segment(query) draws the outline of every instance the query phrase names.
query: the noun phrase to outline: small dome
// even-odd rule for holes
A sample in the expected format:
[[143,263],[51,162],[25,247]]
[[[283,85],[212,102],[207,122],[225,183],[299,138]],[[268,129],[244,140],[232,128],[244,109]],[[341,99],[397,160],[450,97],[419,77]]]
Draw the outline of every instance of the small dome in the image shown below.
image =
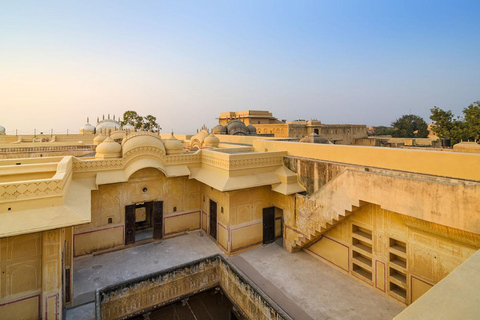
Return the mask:
[[228,122],[226,126],[227,131],[229,135],[248,135],[250,134],[249,130],[245,124],[241,121],[237,120],[233,120],[229,122]]
[[204,139],[203,144],[205,147],[214,148],[218,147],[220,141],[218,137],[216,137],[212,132],[209,136]]
[[80,128],[80,134],[94,134],[95,132],[95,127],[89,123],[89,119],[87,116],[87,121],[85,125],[84,126]]
[[108,136],[104,135],[101,131],[93,140],[93,144],[96,145],[98,145],[104,141],[107,137]]
[[0,125],[0,135],[5,135],[6,134],[6,130],[5,127],[4,127]]
[[126,135],[122,142],[122,149],[124,155],[131,150],[140,147],[151,147],[161,149],[165,155],[165,147],[163,142],[160,136],[154,133],[146,131],[140,131],[136,132],[132,132]]
[[226,134],[227,132],[227,131],[226,127],[220,124],[219,124],[213,128],[212,131],[215,134]]
[[175,138],[173,132],[170,138],[165,140],[164,139],[164,143],[167,155],[176,154],[181,154],[183,151],[183,143],[179,140]]
[[315,133],[311,133],[311,134],[301,139],[300,142],[305,143],[310,143],[327,144],[332,144],[329,140],[323,137],[322,137]]
[[247,127],[248,131],[249,129],[250,134],[256,134],[257,132],[256,126],[255,128],[252,124],[249,124]]
[[82,127],[80,129],[80,133],[83,134],[94,134],[95,132],[95,127],[92,125],[88,123],[87,123]]
[[96,147],[96,153],[95,158],[98,159],[102,159],[117,158],[121,157],[121,152],[122,148],[120,144],[114,141],[111,137],[107,137],[105,140]]
[[117,142],[121,142],[122,140],[125,136],[126,135],[124,131],[120,130],[118,130],[111,133],[110,136],[113,140]]

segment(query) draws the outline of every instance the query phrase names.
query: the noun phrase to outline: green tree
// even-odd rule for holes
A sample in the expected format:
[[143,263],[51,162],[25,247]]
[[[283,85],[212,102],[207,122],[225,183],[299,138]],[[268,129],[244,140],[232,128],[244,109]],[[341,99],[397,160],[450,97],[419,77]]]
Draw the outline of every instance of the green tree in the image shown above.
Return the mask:
[[416,115],[411,114],[409,115],[404,115],[392,123],[392,126],[394,129],[392,136],[396,137],[417,138],[424,138],[428,137],[428,127],[425,121],[420,117]]
[[161,129],[157,123],[156,121],[156,117],[152,116],[153,115],[148,115],[143,118],[144,122],[144,129],[149,131],[150,127],[152,131],[156,132]]
[[138,114],[136,111],[129,110],[124,112],[123,116],[123,120],[121,122],[122,126],[128,124],[133,125],[136,129],[140,129],[143,125],[144,130],[149,130],[151,127],[153,132],[155,132],[161,129],[156,121],[156,117],[152,116],[153,115],[148,115],[144,117]]
[[464,135],[468,137],[466,139],[476,141],[480,139],[480,101],[477,101],[467,107],[463,109],[464,119],[465,123],[464,128]]
[[136,129],[140,129],[141,125],[141,124],[143,121],[143,117],[138,115],[139,114],[135,111],[130,110],[126,111],[125,111],[123,115],[123,119],[121,122],[122,126],[129,124],[133,126],[135,126]]
[[378,127],[374,127],[375,131],[375,136],[390,135],[392,135],[394,131],[395,130],[391,127],[383,126],[376,126]]
[[452,145],[464,140],[470,139],[474,140],[475,135],[478,135],[480,132],[478,124],[478,120],[477,118],[480,112],[478,104],[473,104],[463,110],[463,112],[468,121],[460,117],[454,118],[454,114],[450,110],[446,111],[435,106],[434,108],[430,109],[431,113],[430,119],[433,121],[432,131],[440,138],[445,138],[450,139]]
[[430,119],[433,121],[432,130],[439,138],[451,138],[454,125],[454,116],[451,110],[445,111],[441,109],[436,106],[430,109],[431,113]]

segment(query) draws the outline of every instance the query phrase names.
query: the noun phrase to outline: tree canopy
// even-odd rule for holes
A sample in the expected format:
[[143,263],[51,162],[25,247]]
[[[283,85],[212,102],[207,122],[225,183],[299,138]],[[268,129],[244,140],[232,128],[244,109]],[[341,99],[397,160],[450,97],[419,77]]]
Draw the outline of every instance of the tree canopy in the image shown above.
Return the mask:
[[450,138],[452,143],[457,143],[463,140],[469,140],[476,141],[480,139],[480,100],[463,109],[463,117],[458,116],[455,118],[451,110],[444,111],[436,106],[430,109],[431,113],[430,119],[433,121],[432,131],[433,130],[439,138]]
[[409,115],[404,115],[392,123],[393,130],[392,135],[394,137],[419,138],[424,138],[428,137],[428,126],[424,120],[420,117],[416,115],[411,114]]
[[149,130],[150,128],[155,132],[162,129],[161,128],[156,121],[156,117],[152,116],[153,115],[148,115],[144,117],[138,114],[136,111],[129,110],[124,112],[123,116],[123,120],[121,122],[122,126],[123,125],[129,124],[135,127],[135,129],[139,129],[143,126],[144,130]]
[[394,130],[392,127],[382,126],[378,126],[373,128],[375,129],[374,135],[378,136],[387,135],[393,135]]

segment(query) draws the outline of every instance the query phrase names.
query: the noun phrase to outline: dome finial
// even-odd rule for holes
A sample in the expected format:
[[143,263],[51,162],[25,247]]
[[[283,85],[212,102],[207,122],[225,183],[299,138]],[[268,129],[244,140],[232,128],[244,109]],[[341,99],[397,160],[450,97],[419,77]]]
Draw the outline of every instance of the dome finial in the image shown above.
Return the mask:
[[99,123],[99,117],[97,117],[97,123]]
[[87,117],[87,125],[89,122],[89,117]]

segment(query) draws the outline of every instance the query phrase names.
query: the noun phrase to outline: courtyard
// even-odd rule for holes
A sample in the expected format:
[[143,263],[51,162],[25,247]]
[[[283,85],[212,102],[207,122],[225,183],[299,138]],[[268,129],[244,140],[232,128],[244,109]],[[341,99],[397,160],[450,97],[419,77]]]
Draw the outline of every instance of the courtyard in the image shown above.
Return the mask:
[[[320,260],[316,259],[304,252],[290,253],[281,247],[281,242],[277,241],[230,257],[229,260],[239,268],[273,300],[295,319],[391,319],[404,309],[402,305],[378,293],[371,288],[353,279]],[[94,298],[96,289],[111,284],[134,278],[221,252],[214,242],[202,232],[195,232],[189,234],[113,252],[77,259],[74,263],[74,285],[73,308],[67,310],[67,319],[94,319]]]

